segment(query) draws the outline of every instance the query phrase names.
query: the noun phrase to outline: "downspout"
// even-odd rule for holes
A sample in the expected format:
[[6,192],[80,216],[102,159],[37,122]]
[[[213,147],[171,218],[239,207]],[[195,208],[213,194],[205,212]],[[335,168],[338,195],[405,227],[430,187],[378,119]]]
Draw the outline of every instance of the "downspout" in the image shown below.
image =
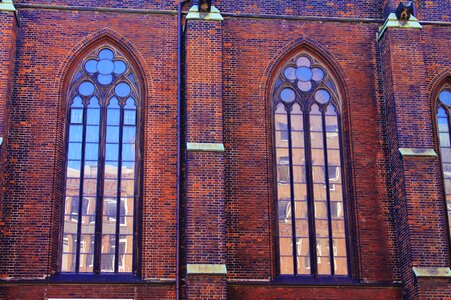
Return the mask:
[[181,189],[181,143],[182,135],[181,131],[182,91],[182,42],[182,5],[188,0],[179,0],[177,10],[177,144],[176,183],[176,299],[180,300],[180,223]]

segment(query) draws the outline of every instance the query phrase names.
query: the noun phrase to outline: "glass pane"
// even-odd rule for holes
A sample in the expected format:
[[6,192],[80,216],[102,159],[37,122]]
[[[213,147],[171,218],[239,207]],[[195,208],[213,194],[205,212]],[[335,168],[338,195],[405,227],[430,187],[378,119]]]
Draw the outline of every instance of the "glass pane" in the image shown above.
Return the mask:
[[99,140],[99,126],[88,125],[86,128],[86,142],[97,143]]
[[[322,119],[321,115],[311,115],[310,118],[310,127],[311,131],[315,131],[322,132]],[[323,136],[321,135],[320,135],[321,137]]]
[[116,161],[106,161],[105,164],[105,178],[111,178],[113,179],[118,177],[118,162]]
[[113,254],[102,254],[101,257],[101,272],[114,272],[114,267],[115,255]]
[[293,166],[293,170],[294,178],[293,178],[295,183],[305,183],[306,181],[305,174],[305,170],[304,166]]
[[136,109],[135,101],[134,99],[130,97],[130,98],[127,99],[124,108],[129,109]]
[[71,111],[70,123],[73,124],[82,124],[83,122],[83,109],[76,109],[72,108]]
[[81,158],[81,143],[70,142],[69,145],[68,149],[68,153],[67,155],[69,160],[80,160]]
[[87,178],[97,178],[97,174],[98,170],[97,161],[85,161],[84,168],[84,177]]
[[132,216],[134,215],[134,198],[130,197],[130,198],[121,197],[120,215],[123,216],[127,216],[125,215]]
[[305,219],[296,219],[296,237],[299,238],[307,238],[309,237],[308,222],[307,218],[303,218]]
[[336,257],[335,259],[334,257],[335,274],[338,275],[348,275],[347,260],[347,258],[345,257]]
[[100,109],[88,108],[87,113],[87,124],[93,125],[97,125],[100,124]]
[[127,161],[134,161],[135,159],[135,144],[125,144],[124,142],[122,150],[122,160]]
[[132,110],[126,109],[124,112],[124,125],[136,125],[136,110]]
[[80,177],[80,173],[81,163],[79,160],[68,160],[67,163],[67,177],[78,178]]
[[107,112],[107,124],[110,125],[120,125],[120,110],[118,109],[108,109]]
[[132,272],[133,255],[121,255],[119,258],[119,272],[128,272],[128,273]]
[[85,160],[97,160],[99,155],[98,150],[98,144],[96,143],[86,143],[85,146]]
[[81,125],[70,125],[69,130],[69,141],[72,142],[82,142],[83,126]]
[[67,178],[66,181],[66,196],[77,196],[79,195],[80,181],[79,179],[73,178]]
[[293,265],[293,256],[280,256],[280,273],[283,275],[289,275],[294,274]]
[[292,238],[281,238],[279,239],[280,245],[280,255],[283,256],[288,256],[293,255],[292,244]]
[[344,220],[342,219],[336,219],[332,220],[332,230],[334,238],[345,238],[345,227]]
[[107,126],[106,137],[106,142],[109,143],[119,143],[119,126]]
[[324,167],[320,166],[322,167],[313,166],[315,167],[312,167],[313,178],[313,182],[318,183],[325,183],[325,172]]
[[[295,215],[296,219],[307,219],[308,215],[307,201],[295,201]],[[299,223],[296,224],[299,225]]]
[[122,162],[122,179],[134,179],[135,177],[135,173],[134,169],[135,165],[134,162]]
[[75,272],[76,254],[77,253],[63,253],[62,257],[61,268],[61,272],[71,272],[71,273]]
[[136,127],[134,126],[124,126],[123,129],[123,143],[135,143],[136,139]]
[[117,198],[104,198],[103,207],[103,216],[109,218],[107,219],[112,219],[116,220],[117,216]]
[[128,180],[123,179],[121,183],[121,197],[133,197],[134,195],[134,186],[135,182],[132,178],[131,180],[126,179]]
[[103,234],[102,237],[102,253],[109,254],[113,254],[115,253],[116,241],[116,236],[114,235],[109,235]]
[[447,118],[440,117],[436,120],[438,121],[438,126],[439,132],[449,132],[449,129],[448,122]]
[[80,259],[79,272],[84,273],[92,273],[93,271],[93,267],[94,255],[92,254],[80,254]]
[[129,95],[130,95],[131,89],[129,84],[124,82],[123,82],[116,84],[115,91],[116,95],[120,97],[125,97]]
[[120,234],[123,235],[133,235],[133,217],[121,217],[120,220]]
[[116,234],[116,228],[117,216],[115,215],[113,216],[103,216],[102,221],[103,219],[102,226],[102,233],[103,235],[108,234]]
[[440,149],[441,155],[441,159],[443,163],[450,163],[451,161],[451,148],[447,148],[441,147]]
[[109,161],[117,161],[119,157],[119,145],[117,144],[106,143],[106,150],[105,159]]
[[439,133],[440,147],[450,147],[450,138],[449,133]]
[[104,184],[104,195],[107,196],[116,196],[117,194],[117,180],[115,179],[105,179]]

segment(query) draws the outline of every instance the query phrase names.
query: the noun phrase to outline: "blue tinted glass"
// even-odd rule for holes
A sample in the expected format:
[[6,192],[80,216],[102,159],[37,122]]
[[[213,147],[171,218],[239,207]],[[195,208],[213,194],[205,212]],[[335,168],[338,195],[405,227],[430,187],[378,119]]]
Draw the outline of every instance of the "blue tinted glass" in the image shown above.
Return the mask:
[[68,155],[68,159],[72,159],[74,160],[81,159],[81,143],[75,143],[71,142],[70,144],[69,142]]
[[133,75],[133,74],[130,73],[128,76],[128,77],[131,81],[132,82],[136,84],[136,81]]
[[86,129],[86,141],[89,142],[98,142],[99,140],[99,126],[88,125]]
[[123,129],[123,143],[135,143],[136,127],[134,126],[124,126]]
[[99,100],[96,96],[92,96],[94,97],[91,97],[88,107],[89,108],[100,108],[99,101]]
[[108,59],[103,59],[99,61],[97,65],[97,69],[99,73],[104,75],[108,75],[112,73],[115,67],[114,62]]
[[76,109],[72,108],[71,110],[71,114],[70,121],[72,124],[82,124],[83,122],[83,109]]
[[88,109],[87,112],[87,124],[98,125],[100,122],[100,109]]
[[119,125],[120,123],[120,110],[118,109],[108,109],[107,114],[107,124],[110,125]]
[[448,90],[444,90],[439,94],[439,98],[441,102],[448,106],[450,106],[451,104],[451,91]]
[[98,158],[98,144],[96,143],[86,143],[85,148],[85,160],[97,160]]
[[439,132],[447,132],[449,131],[448,120],[447,118],[440,117],[439,116],[438,121]]
[[440,117],[447,117],[447,115],[443,107],[441,107],[438,109],[437,116]]
[[115,88],[115,92],[117,96],[121,97],[125,97],[129,95],[131,91],[130,85],[124,82],[120,82],[122,83],[117,84]]
[[336,115],[336,109],[334,105],[332,104],[330,104],[327,106],[326,115]]
[[134,99],[132,98],[128,98],[126,102],[125,107],[127,109],[134,109],[136,108]]
[[119,127],[117,126],[108,126],[107,129],[106,137],[106,141],[109,143],[119,143]]
[[71,106],[73,108],[83,108],[84,106],[82,102],[82,100],[79,96],[75,96],[77,97],[74,97],[73,102]]
[[99,74],[97,77],[98,80],[100,84],[104,85],[108,85],[112,83],[113,79],[112,75],[107,75]]
[[329,101],[331,97],[328,91],[323,89],[319,89],[315,94],[315,100],[322,104],[324,104],[328,102]]
[[125,110],[124,113],[124,124],[127,125],[135,125],[136,123],[136,110]]
[[296,70],[296,76],[298,80],[303,81],[307,81],[311,80],[313,75],[312,71],[309,67],[301,66],[303,67],[298,67]]
[[70,125],[69,132],[69,141],[72,142],[82,142],[82,134],[83,126],[81,125]]
[[118,109],[120,108],[118,100],[116,97],[112,97],[110,100],[109,104],[108,105],[108,109],[116,109],[114,108]]
[[88,81],[84,81],[86,82],[81,83],[79,87],[79,91],[81,95],[85,96],[89,96],[93,94],[95,89],[94,85],[90,82]]
[[122,61],[115,61],[114,64],[114,73],[119,75],[125,72],[126,68],[126,63]]
[[97,65],[98,61],[96,60],[88,60],[85,64],[85,68],[88,73],[95,73],[97,70]]
[[99,55],[98,55],[100,59],[107,59],[112,60],[114,58],[114,54],[113,54],[112,50],[111,50],[107,48],[103,49],[99,52]]
[[108,143],[107,142],[106,147],[105,159],[111,161],[117,161],[119,156],[119,145],[117,144],[112,144]]
[[81,162],[78,160],[68,160],[67,164],[68,172],[68,177],[79,177],[79,175],[81,167]]
[[135,159],[135,144],[123,144],[122,151],[122,160],[127,161],[134,161]]

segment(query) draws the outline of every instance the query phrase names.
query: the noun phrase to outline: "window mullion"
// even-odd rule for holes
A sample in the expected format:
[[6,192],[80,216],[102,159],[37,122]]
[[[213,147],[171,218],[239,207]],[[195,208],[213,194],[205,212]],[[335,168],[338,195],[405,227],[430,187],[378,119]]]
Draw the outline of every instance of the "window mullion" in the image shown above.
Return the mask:
[[116,211],[117,215],[116,219],[115,250],[115,262],[114,268],[116,274],[118,272],[119,256],[119,248],[120,240],[119,242],[120,234],[120,224],[121,190],[121,186],[122,164],[123,133],[124,121],[124,107],[121,105],[120,110],[119,145],[118,163],[117,184],[117,193],[116,197],[117,201]]
[[286,108],[287,112],[287,124],[288,138],[289,164],[290,186],[290,193],[291,209],[292,231],[292,239],[293,261],[293,270],[295,275],[297,275],[297,253],[296,232],[295,209],[294,193],[293,170],[292,142],[291,129],[291,106],[290,108]]
[[101,101],[102,104],[100,110],[100,134],[99,141],[98,164],[97,184],[96,203],[96,215],[95,232],[95,236],[94,273],[99,274],[101,271],[101,262],[102,240],[103,205],[104,189],[104,170],[106,131],[106,108]]
[[323,139],[324,155],[324,169],[326,190],[327,210],[328,221],[329,249],[330,261],[331,275],[334,275],[335,273],[334,261],[332,233],[332,222],[330,202],[330,190],[329,173],[328,166],[329,168],[327,150],[328,152],[327,143],[326,120],[324,111],[321,112],[322,122]]
[[82,220],[83,196],[84,176],[85,153],[86,139],[87,115],[87,106],[85,103],[83,106],[83,114],[82,141],[81,154],[80,171],[79,202],[78,213],[77,234],[77,238],[76,261],[76,265],[75,272],[79,273],[80,257],[81,238]]
[[310,134],[310,118],[309,109],[307,108],[304,113],[304,132],[305,154],[306,179],[307,185],[307,196],[308,216],[309,234],[309,238],[311,269],[311,274],[317,275],[317,263],[316,236],[315,219],[314,196],[313,186],[312,167],[312,162]]

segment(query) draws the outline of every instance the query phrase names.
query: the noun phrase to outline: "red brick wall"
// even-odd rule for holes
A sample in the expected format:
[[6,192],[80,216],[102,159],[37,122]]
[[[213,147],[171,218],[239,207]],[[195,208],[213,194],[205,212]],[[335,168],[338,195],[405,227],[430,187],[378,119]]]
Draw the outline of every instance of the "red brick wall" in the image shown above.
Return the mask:
[[176,23],[175,16],[159,15],[119,15],[111,13],[28,10],[20,11],[21,28],[18,50],[13,105],[10,111],[11,120],[6,171],[6,196],[4,202],[4,220],[8,234],[2,243],[9,246],[1,255],[0,272],[5,278],[44,278],[56,271],[59,218],[61,203],[61,183],[64,154],[64,121],[66,109],[64,90],[60,90],[69,63],[76,58],[78,52],[98,37],[109,35],[129,52],[142,72],[146,94],[143,99],[144,137],[146,141],[143,154],[144,168],[143,193],[142,260],[142,278],[175,278],[175,187],[176,133],[174,121],[176,117],[176,60]]
[[284,54],[292,50],[303,49],[299,37],[308,37],[309,42],[303,44],[315,48],[325,58],[323,62],[341,70],[335,75],[342,80],[343,125],[347,144],[345,148],[347,165],[354,171],[347,178],[353,190],[348,201],[355,209],[351,226],[357,233],[356,239],[359,243],[352,261],[356,273],[360,273],[363,280],[376,280],[391,281],[394,277],[395,254],[390,246],[390,225],[388,219],[388,202],[384,180],[375,181],[373,176],[367,176],[369,169],[377,173],[376,167],[384,157],[380,144],[380,132],[375,83],[376,79],[376,55],[374,47],[376,26],[371,24],[356,24],[351,26],[345,23],[323,24],[320,28],[316,22],[291,22],[275,20],[244,20],[231,18],[224,21],[224,57],[225,61],[224,84],[226,160],[227,205],[226,210],[229,277],[237,278],[266,279],[273,275],[275,261],[272,232],[266,228],[273,228],[273,187],[270,101],[266,92],[271,73],[267,71],[269,66],[282,59]]

